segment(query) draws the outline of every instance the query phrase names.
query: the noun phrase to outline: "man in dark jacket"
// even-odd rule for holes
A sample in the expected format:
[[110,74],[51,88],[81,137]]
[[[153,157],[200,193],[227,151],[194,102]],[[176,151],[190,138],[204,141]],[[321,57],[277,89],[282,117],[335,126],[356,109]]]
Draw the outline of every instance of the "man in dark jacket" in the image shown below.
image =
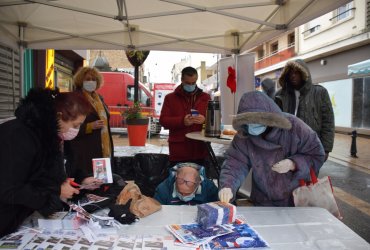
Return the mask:
[[315,131],[318,135],[324,148],[326,156],[325,160],[327,160],[329,154],[332,150],[334,141],[334,133],[335,127],[333,110],[329,95],[326,89],[319,85],[313,85],[310,72],[306,64],[303,60],[297,59],[298,60],[288,62],[284,68],[278,82],[282,88],[275,94],[275,101],[283,111],[295,115],[301,119]]
[[[210,96],[197,87],[196,82],[198,77],[197,72],[193,67],[187,67],[182,70],[181,85],[177,87],[173,93],[168,94],[165,98],[161,112],[160,118],[160,122],[163,127],[169,130],[169,137],[168,141],[169,145],[169,157],[172,166],[180,162],[194,162],[204,166],[204,160],[208,155],[205,143],[203,142],[190,139],[185,136],[188,133],[202,130],[202,126],[205,121],[205,118],[208,101],[210,100]],[[197,115],[191,115],[191,109],[197,110],[199,114]]]
[[204,167],[194,163],[179,163],[171,169],[169,177],[158,186],[155,193],[154,198],[164,205],[193,205],[211,202],[218,200],[218,190],[213,181],[206,178],[205,174]]

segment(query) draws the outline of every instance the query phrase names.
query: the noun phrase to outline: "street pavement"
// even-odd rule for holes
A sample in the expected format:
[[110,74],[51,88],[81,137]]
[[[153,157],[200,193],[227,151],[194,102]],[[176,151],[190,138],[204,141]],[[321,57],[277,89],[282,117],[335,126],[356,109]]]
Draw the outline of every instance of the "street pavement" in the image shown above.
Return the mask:
[[[336,133],[335,138],[333,151],[330,153],[328,161],[321,167],[319,178],[325,176],[330,176],[331,178],[335,196],[345,224],[368,242],[370,243],[370,137],[356,137],[357,153],[357,158],[351,157],[351,145],[352,139],[351,135]],[[147,144],[151,144],[159,146],[168,146],[167,140],[168,136],[168,132],[162,130],[161,134],[157,135],[151,135],[151,138],[147,140]],[[115,134],[113,138],[115,146],[127,146],[128,142],[127,135],[119,135]],[[214,150],[216,154],[222,154],[223,148]]]

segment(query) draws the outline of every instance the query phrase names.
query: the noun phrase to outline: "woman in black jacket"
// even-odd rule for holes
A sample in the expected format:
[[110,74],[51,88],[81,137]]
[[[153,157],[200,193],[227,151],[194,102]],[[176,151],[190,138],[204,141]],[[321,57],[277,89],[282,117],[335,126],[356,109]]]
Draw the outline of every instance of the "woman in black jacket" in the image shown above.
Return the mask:
[[79,128],[90,108],[84,97],[76,93],[61,93],[52,90],[35,88],[31,90],[21,102],[15,113],[16,118],[0,125],[0,228],[0,236],[13,232],[33,211],[37,210],[45,216],[63,208],[63,201],[80,192],[71,186],[67,180],[63,162],[62,144],[64,140],[71,140],[77,135]]

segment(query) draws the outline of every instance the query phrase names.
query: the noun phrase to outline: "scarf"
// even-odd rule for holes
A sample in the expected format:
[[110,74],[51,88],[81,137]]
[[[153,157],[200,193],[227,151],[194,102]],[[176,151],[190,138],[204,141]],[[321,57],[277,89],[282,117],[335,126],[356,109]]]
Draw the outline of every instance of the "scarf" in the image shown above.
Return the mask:
[[110,138],[108,130],[108,125],[107,114],[103,104],[99,96],[95,92],[91,92],[91,95],[88,91],[83,91],[83,92],[87,99],[91,104],[96,111],[101,121],[102,119],[106,125],[101,129],[102,154],[104,158],[110,158],[111,156]]

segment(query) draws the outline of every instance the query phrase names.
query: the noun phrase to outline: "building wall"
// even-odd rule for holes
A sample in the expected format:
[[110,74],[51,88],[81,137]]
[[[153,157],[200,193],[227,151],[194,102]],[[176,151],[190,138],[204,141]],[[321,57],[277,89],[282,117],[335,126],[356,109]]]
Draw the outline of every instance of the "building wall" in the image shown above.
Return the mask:
[[[339,41],[347,39],[357,34],[363,33],[366,26],[365,20],[365,15],[366,5],[365,0],[355,0],[352,7],[356,8],[352,11],[350,16],[337,22],[333,23],[330,19],[334,17],[337,14],[336,11],[331,12],[313,20],[305,25],[301,25],[298,29],[299,49],[299,54],[304,54],[312,51],[318,48],[321,48],[331,44],[335,44]],[[305,36],[304,32],[310,27],[312,27],[317,24],[321,25],[319,30],[315,31],[309,35]]]
[[127,58],[124,50],[90,50],[90,54],[89,65],[93,65],[92,64],[95,58],[99,56],[100,53],[108,59],[110,67],[114,70],[118,68],[131,68],[133,67],[130,63]]
[[[316,83],[331,81],[349,78],[347,74],[348,70],[348,65],[352,64],[369,59],[370,55],[370,44],[369,44],[356,48],[354,48],[344,51],[319,59],[314,60],[307,63],[311,72],[313,82]],[[325,60],[326,65],[321,65],[321,60]]]

